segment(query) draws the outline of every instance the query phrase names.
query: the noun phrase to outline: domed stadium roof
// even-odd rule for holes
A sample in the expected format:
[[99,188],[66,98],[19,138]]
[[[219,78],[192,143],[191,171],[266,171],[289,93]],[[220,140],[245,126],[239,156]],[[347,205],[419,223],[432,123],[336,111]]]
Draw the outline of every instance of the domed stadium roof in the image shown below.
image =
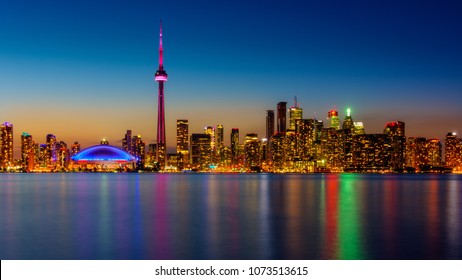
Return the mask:
[[116,147],[108,145],[96,145],[98,146],[93,146],[83,150],[78,153],[72,157],[72,160],[79,162],[132,162],[136,161],[136,158],[125,151]]

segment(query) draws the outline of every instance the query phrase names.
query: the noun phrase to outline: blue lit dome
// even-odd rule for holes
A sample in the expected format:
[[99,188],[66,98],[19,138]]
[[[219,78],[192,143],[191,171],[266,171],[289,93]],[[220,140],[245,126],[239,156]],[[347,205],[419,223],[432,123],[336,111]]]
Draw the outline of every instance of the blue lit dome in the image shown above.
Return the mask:
[[125,151],[116,147],[108,145],[96,145],[98,146],[93,146],[83,150],[78,153],[72,157],[72,161],[83,162],[115,162],[120,163],[135,162],[136,158]]

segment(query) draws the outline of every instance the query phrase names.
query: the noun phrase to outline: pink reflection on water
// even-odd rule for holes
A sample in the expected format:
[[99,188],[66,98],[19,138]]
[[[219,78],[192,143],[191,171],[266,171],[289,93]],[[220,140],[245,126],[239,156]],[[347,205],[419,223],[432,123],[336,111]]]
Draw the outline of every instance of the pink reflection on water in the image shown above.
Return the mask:
[[223,225],[220,221],[220,216],[221,212],[217,211],[220,207],[219,206],[224,202],[220,199],[223,195],[222,190],[215,179],[214,181],[213,177],[208,181],[202,181],[205,186],[205,191],[207,202],[204,204],[205,208],[204,213],[207,217],[207,236],[205,237],[211,245],[206,247],[207,255],[212,255],[216,254],[216,250],[220,241],[221,233],[223,229]]
[[326,190],[325,211],[326,215],[325,232],[325,243],[324,247],[325,249],[323,259],[338,259],[338,213],[339,191],[339,181],[337,175],[326,175]]
[[384,236],[385,240],[384,244],[387,244],[385,249],[388,255],[392,256],[396,254],[396,250],[397,228],[398,212],[397,193],[398,189],[397,182],[395,179],[384,180],[383,192],[384,202],[383,208],[384,207],[383,215],[384,221]]
[[9,253],[11,259],[15,259],[20,258],[18,248],[15,248],[13,244],[17,244],[17,236],[14,231],[17,226],[17,219],[16,214],[14,210],[14,191],[13,182],[10,181],[11,175],[6,175],[6,180],[2,181],[2,186],[5,190],[4,195],[6,201],[5,205],[0,205],[1,209],[5,212],[4,216],[6,217],[5,221],[1,225],[6,238],[10,242],[6,242],[7,248],[1,248],[1,250],[4,250]]
[[240,226],[239,209],[239,185],[237,180],[229,190],[228,190],[227,195],[228,207],[229,211],[227,219],[230,225],[229,227],[230,233],[231,245],[232,255],[238,255],[239,251],[239,245],[240,237],[239,230]]
[[427,241],[426,239],[428,251],[427,252],[430,257],[439,255],[438,251],[441,247],[438,241],[439,239],[439,225],[440,225],[438,209],[439,208],[438,193],[438,180],[430,180],[430,186],[427,188],[429,189],[426,193],[426,201],[427,211],[426,215],[427,217],[426,221]]
[[173,257],[170,252],[170,241],[169,230],[168,225],[171,223],[169,215],[168,202],[168,175],[160,175],[155,178],[158,183],[154,185],[155,189],[155,196],[153,200],[154,206],[154,226],[153,230],[154,240],[154,246],[158,251],[154,252],[154,257],[157,259],[170,259]]
[[303,231],[301,223],[302,219],[302,212],[300,211],[303,207],[302,202],[303,196],[301,192],[300,180],[295,178],[291,180],[285,196],[287,201],[284,204],[286,217],[288,217],[286,225],[287,231],[287,240],[285,241],[287,254],[291,254],[295,258],[301,258],[305,249],[302,245],[303,239],[307,237],[302,235]]

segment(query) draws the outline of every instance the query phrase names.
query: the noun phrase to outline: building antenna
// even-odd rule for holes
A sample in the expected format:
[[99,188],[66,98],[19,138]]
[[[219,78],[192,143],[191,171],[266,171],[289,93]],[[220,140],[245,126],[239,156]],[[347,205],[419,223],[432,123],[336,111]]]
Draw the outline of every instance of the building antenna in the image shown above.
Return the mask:
[[160,20],[160,25],[159,48],[159,69],[163,69],[163,50],[162,33],[162,20]]

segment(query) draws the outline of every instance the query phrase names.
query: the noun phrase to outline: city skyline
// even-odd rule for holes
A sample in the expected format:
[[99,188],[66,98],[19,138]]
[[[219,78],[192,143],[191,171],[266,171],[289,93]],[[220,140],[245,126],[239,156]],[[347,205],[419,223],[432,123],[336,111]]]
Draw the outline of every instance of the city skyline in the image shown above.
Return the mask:
[[[461,9],[458,3],[431,4],[419,2],[419,10],[411,4],[360,4],[352,6],[292,2],[281,9],[272,1],[258,13],[259,6],[251,3],[242,10],[239,1],[221,8],[215,3],[204,1],[193,4],[184,3],[179,11],[173,4],[159,3],[148,4],[140,0],[133,6],[127,7],[117,4],[103,14],[104,5],[96,4],[90,9],[84,1],[71,9],[64,4],[52,6],[47,2],[39,8],[8,3],[4,10],[12,13],[0,19],[3,27],[12,26],[10,30],[0,29],[5,39],[0,50],[0,57],[4,63],[0,67],[0,91],[8,100],[0,103],[0,122],[10,122],[15,126],[14,137],[16,144],[23,131],[29,133],[41,143],[49,133],[68,143],[78,142],[87,147],[98,143],[105,137],[113,146],[120,146],[123,134],[127,129],[142,135],[147,144],[156,142],[156,85],[152,78],[156,67],[156,34],[159,17],[165,22],[164,31],[165,58],[173,78],[166,87],[166,130],[168,149],[174,149],[176,141],[176,119],[188,119],[191,133],[201,133],[205,126],[224,125],[224,142],[229,145],[231,128],[239,128],[242,136],[252,132],[264,137],[266,110],[277,110],[275,104],[284,100],[290,107],[293,96],[297,96],[305,118],[325,119],[329,110],[336,107],[342,121],[348,108],[352,108],[353,120],[365,122],[366,133],[381,133],[386,123],[392,121],[405,121],[407,128],[406,136],[444,139],[447,131],[461,132],[462,75],[461,58],[462,39],[457,36],[461,23],[457,16]],[[76,134],[83,127],[86,133]],[[337,8],[347,9],[340,13]]]

